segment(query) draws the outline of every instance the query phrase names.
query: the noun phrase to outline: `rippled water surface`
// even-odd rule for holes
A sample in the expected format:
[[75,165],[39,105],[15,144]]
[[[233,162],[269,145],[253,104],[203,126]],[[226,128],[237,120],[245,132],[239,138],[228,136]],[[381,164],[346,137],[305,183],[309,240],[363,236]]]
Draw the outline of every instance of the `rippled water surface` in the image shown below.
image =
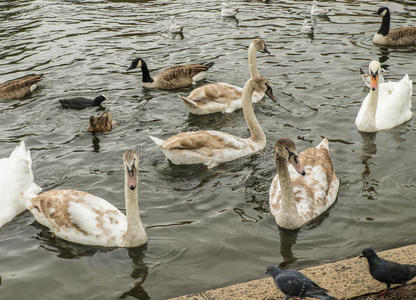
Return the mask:
[[[270,264],[282,264],[297,268],[357,255],[362,248],[371,246],[378,250],[415,242],[416,178],[414,150],[416,146],[415,119],[394,129],[372,134],[360,134],[353,123],[366,92],[358,72],[359,67],[367,68],[370,60],[379,59],[388,73],[385,79],[398,80],[406,73],[416,81],[416,49],[385,49],[373,45],[370,39],[382,21],[373,14],[379,6],[388,4],[392,11],[392,27],[416,24],[416,1],[326,1],[321,4],[334,10],[329,17],[317,19],[314,37],[299,34],[302,19],[308,16],[310,1],[235,2],[240,11],[236,19],[221,19],[218,1],[114,1],[0,0],[0,82],[30,73],[44,73],[45,77],[37,91],[22,101],[0,101],[0,157],[6,157],[22,138],[31,150],[36,182],[45,189],[80,189],[102,197],[124,211],[122,150],[137,146],[141,155],[139,197],[142,219],[147,228],[149,242],[147,246],[135,249],[106,249],[76,245],[55,238],[26,211],[0,230],[0,299],[161,299],[264,276],[265,267]],[[243,86],[248,77],[247,64],[247,49],[251,40],[258,36],[264,38],[272,55],[258,54],[260,73],[271,80],[279,103],[275,104],[267,99],[257,104],[255,111],[268,139],[266,148],[258,154],[208,170],[201,166],[175,166],[170,164],[146,135],[168,137],[179,131],[206,129],[222,130],[240,136],[249,135],[241,111],[226,115],[192,116],[178,98],[176,94],[186,94],[191,88],[173,91],[143,90],[139,72],[126,72],[132,58],[143,57],[153,73],[173,64],[214,61],[216,65],[209,71],[206,82],[222,81]],[[275,172],[272,159],[274,141],[282,136],[294,139],[299,150],[317,144],[324,135],[330,139],[334,165],[341,182],[338,199],[334,206],[318,220],[296,232],[279,231],[268,207],[268,189]],[[61,109],[58,100],[66,97],[83,96],[93,97],[102,92],[111,98],[105,104],[117,123],[111,132],[94,136],[86,132],[89,116],[100,113],[94,108],[77,111]],[[183,40],[166,33],[169,15],[177,15],[178,23],[185,27]]]

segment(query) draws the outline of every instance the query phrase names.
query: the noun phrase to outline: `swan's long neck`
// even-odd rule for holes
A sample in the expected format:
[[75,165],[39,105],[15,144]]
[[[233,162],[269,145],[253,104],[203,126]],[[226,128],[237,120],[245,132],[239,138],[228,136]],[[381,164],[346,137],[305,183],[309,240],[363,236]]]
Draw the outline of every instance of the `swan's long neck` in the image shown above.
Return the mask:
[[261,144],[265,145],[266,141],[266,137],[255,115],[252,103],[252,95],[254,91],[251,84],[251,80],[249,80],[244,87],[243,92],[243,112],[246,122],[251,134],[250,139],[255,142]]
[[372,131],[376,130],[376,116],[377,106],[379,91],[379,87],[377,84],[377,87],[375,91],[374,91],[370,89],[369,99],[367,105],[363,114],[365,117],[365,124],[362,125],[363,129],[368,129],[366,130]]
[[277,157],[275,161],[281,190],[280,213],[281,218],[280,223],[286,228],[296,228],[300,227],[302,223],[299,216],[297,209],[295,200],[295,196],[291,182],[290,174],[289,173],[287,164],[287,160],[281,157]]
[[142,59],[141,64],[142,78],[142,82],[147,82],[152,83],[154,80],[151,78],[150,73],[148,69],[147,65]]
[[249,67],[250,74],[251,78],[260,76],[257,65],[256,51],[255,46],[252,42],[249,47],[248,53]]
[[378,33],[384,35],[382,36],[386,36],[389,32],[390,26],[390,14],[388,10],[385,15],[383,17],[381,26],[379,30],[378,29]]
[[138,246],[144,244],[147,240],[145,229],[141,221],[139,212],[138,199],[138,176],[136,172],[137,179],[136,180],[137,184],[135,189],[131,190],[128,186],[128,173],[129,172],[125,171],[125,200],[127,223],[127,229],[126,233],[125,238],[126,247],[133,247]]

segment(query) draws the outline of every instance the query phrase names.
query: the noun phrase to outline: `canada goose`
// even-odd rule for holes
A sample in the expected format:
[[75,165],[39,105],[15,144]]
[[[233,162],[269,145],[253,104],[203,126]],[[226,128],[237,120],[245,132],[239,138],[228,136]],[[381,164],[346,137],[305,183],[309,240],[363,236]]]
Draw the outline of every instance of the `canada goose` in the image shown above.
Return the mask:
[[132,61],[130,66],[127,71],[137,68],[141,68],[142,74],[142,83],[144,87],[149,88],[163,89],[167,90],[179,88],[188,86],[192,85],[201,80],[205,78],[205,74],[208,69],[214,65],[214,62],[212,62],[201,64],[196,64],[175,66],[164,69],[154,78],[151,77],[146,63],[141,58],[137,58]]
[[136,247],[147,243],[147,236],[143,225],[140,218],[138,202],[138,164],[139,158],[137,152],[133,150],[129,150],[124,152],[123,156],[125,184],[124,183],[126,215],[122,213],[112,204],[101,198],[86,192],[75,190],[53,190],[45,192],[30,200],[27,205],[29,210],[39,223],[49,228],[53,234],[60,238],[74,243],[97,246],[116,247]]
[[298,229],[305,223],[310,221],[317,217],[327,210],[335,201],[338,193],[339,183],[339,179],[336,177],[330,157],[328,140],[325,137],[318,146],[307,148],[298,155],[294,142],[287,138],[282,138],[277,141],[275,145],[275,162],[277,174],[274,178],[270,187],[269,198],[270,211],[274,215],[277,225],[283,228],[290,229]]
[[104,95],[99,95],[101,96],[98,96],[94,99],[90,99],[81,97],[77,97],[68,99],[59,100],[60,103],[63,108],[68,108],[72,109],[81,110],[87,107],[100,106],[103,101],[109,99]]
[[[222,82],[216,82],[218,83],[207,84],[195,89],[186,97],[179,96],[184,102],[191,113],[201,115],[219,112],[226,113],[230,113],[242,107],[242,88]],[[260,76],[257,65],[256,51],[263,53],[270,53],[263,39],[258,38],[253,40],[250,44],[248,52],[249,69],[250,73],[250,78]],[[263,99],[265,94],[261,86],[255,85],[255,87],[260,87],[262,91],[255,90],[252,97],[252,102],[256,103]]]
[[[359,68],[361,76],[361,77],[366,87],[370,88],[371,82],[371,76],[363,71],[361,67]],[[378,79],[379,84],[385,83],[384,76],[383,78],[383,73],[387,73],[387,71],[385,69],[381,68],[381,71],[379,75],[379,81]]]
[[263,131],[254,114],[251,97],[255,89],[260,90],[256,85],[260,86],[266,94],[274,101],[276,101],[273,96],[269,81],[263,77],[255,77],[248,80],[243,89],[243,111],[246,122],[251,134],[249,138],[242,138],[223,132],[210,130],[206,131],[183,132],[164,140],[149,136],[162,151],[171,162],[178,165],[185,164],[203,164],[208,166],[208,168],[212,168],[221,163],[233,160],[256,152],[264,148],[266,144],[266,138]]
[[95,117],[94,116],[90,116],[89,123],[90,121],[87,131],[90,132],[107,132],[111,130],[113,124],[111,114],[110,112],[103,112],[103,113]]
[[416,27],[401,27],[390,30],[390,10],[386,7],[381,7],[377,12],[378,15],[383,17],[381,26],[377,33],[373,36],[373,43],[376,44],[388,46],[416,46]]
[[175,16],[171,16],[170,18],[170,22],[169,31],[171,33],[177,34],[181,34],[183,30],[183,27],[176,24],[176,18]]
[[400,82],[388,82],[381,84],[378,83],[381,70],[381,66],[379,62],[375,60],[369,64],[369,72],[371,79],[370,91],[364,100],[358,113],[356,118],[355,123],[359,131],[368,132],[374,132],[385,129],[389,129],[399,125],[411,119],[412,117],[411,105],[412,87],[412,82],[406,74]]
[[43,78],[43,73],[39,75],[29,75],[18,78],[4,82],[4,83],[0,84],[0,99],[7,100],[18,99],[22,98],[27,95],[34,91],[37,87],[37,83]]
[[42,189],[34,183],[34,178],[32,170],[32,161],[30,151],[26,149],[24,141],[21,141],[20,145],[15,148],[8,158],[4,158],[0,159],[0,211],[0,227],[10,221],[21,212],[25,210],[26,206],[26,199],[30,199],[37,195]]
[[304,33],[308,34],[312,33],[314,29],[313,30],[313,26],[309,25],[308,26],[308,21],[305,19],[301,28],[301,32]]
[[226,17],[233,17],[237,14],[239,9],[237,8],[231,7],[231,4],[224,1],[222,2],[221,15],[221,16]]
[[318,3],[314,0],[313,3],[311,10],[311,15],[314,16],[324,16],[328,14],[329,12],[329,10],[320,8],[318,8]]

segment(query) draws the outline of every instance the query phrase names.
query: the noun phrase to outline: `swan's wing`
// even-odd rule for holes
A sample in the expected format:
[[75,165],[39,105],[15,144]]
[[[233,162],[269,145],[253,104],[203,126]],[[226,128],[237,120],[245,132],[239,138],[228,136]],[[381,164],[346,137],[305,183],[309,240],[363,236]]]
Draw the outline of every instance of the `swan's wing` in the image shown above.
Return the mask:
[[38,222],[47,227],[57,236],[69,241],[82,244],[109,246],[119,246],[123,244],[123,240],[127,227],[126,217],[116,208],[113,205],[101,198],[85,192],[72,190],[53,190],[41,194],[31,200],[28,208],[34,216]]
[[338,193],[339,181],[335,174],[329,152],[328,140],[325,138],[318,146],[309,148],[303,151],[299,155],[300,163],[306,172],[305,177],[299,174],[292,165],[289,165],[289,170],[297,204],[298,214],[306,221],[311,220],[320,215],[331,206],[334,202]]
[[232,135],[221,132],[213,131],[196,131],[194,132],[185,132],[179,133],[165,140],[161,147],[161,148],[166,149],[186,149],[191,150],[206,151],[210,152],[214,150],[231,148],[234,149],[240,149],[243,144],[240,138],[236,137]]
[[219,83],[215,83],[204,85],[192,91],[187,98],[188,98],[194,101],[214,101],[222,103],[228,103],[240,99],[242,95],[242,89],[239,87],[225,83],[217,82]]
[[412,82],[406,74],[400,82],[390,82],[380,85],[380,89],[376,117],[376,126],[380,129],[386,129],[394,127],[409,120],[412,116],[411,108]]

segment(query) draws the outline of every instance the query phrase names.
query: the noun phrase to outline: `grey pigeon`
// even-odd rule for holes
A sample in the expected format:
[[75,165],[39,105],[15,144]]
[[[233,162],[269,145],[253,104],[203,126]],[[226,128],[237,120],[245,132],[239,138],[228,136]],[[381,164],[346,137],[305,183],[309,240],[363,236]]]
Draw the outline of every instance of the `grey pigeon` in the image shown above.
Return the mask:
[[387,288],[379,295],[384,295],[392,284],[405,284],[414,277],[416,276],[416,265],[401,264],[391,261],[385,260],[379,257],[374,250],[370,248],[362,249],[362,252],[360,258],[364,257],[368,259],[370,273],[374,279],[381,282],[386,284]]
[[327,294],[327,290],[321,287],[310,279],[301,273],[295,270],[284,270],[270,265],[267,269],[266,273],[272,276],[275,284],[280,291],[285,294],[284,300],[287,300],[291,297],[299,297],[302,299],[306,297],[316,298],[324,300],[338,300],[338,299]]

